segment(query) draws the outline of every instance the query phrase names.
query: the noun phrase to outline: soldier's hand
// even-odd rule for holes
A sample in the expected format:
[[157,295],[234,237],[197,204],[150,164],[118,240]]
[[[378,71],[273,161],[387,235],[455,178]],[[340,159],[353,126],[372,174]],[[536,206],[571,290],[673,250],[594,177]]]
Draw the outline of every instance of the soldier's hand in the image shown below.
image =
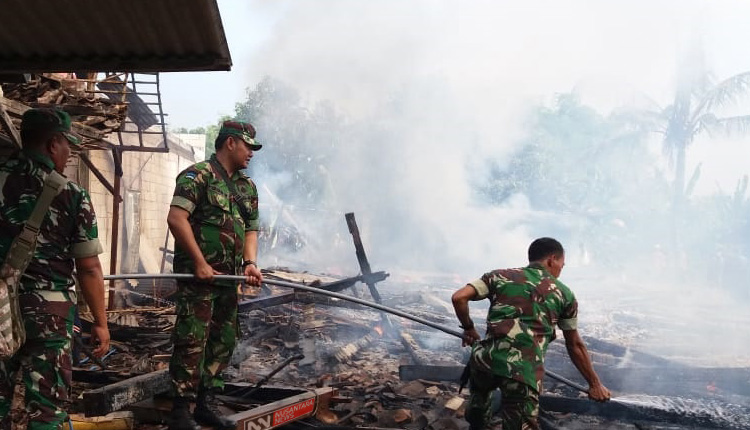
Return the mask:
[[462,342],[462,346],[470,346],[476,342],[481,340],[480,336],[475,327],[470,328],[472,329],[464,330],[463,335]]
[[94,349],[92,351],[95,356],[101,357],[109,351],[110,345],[110,334],[107,326],[105,321],[104,325],[97,324],[93,324],[91,330],[91,342],[93,342]]
[[610,400],[611,394],[609,390],[604,386],[600,383],[598,384],[590,385],[588,392],[589,394],[589,398],[596,401],[601,402],[605,402]]
[[250,264],[245,267],[244,271],[244,275],[246,278],[246,284],[253,286],[261,286],[262,280],[262,274],[260,270],[254,264]]
[[206,282],[210,282],[215,274],[216,274],[214,270],[207,262],[204,261],[196,264],[195,270],[194,274],[197,280]]

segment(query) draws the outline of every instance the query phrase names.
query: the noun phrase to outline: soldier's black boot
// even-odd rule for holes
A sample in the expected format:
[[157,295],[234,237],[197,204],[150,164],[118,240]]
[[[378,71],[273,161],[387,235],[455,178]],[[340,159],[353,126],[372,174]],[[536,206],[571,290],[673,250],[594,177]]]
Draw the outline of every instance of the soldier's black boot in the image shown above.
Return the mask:
[[173,402],[173,406],[168,421],[168,430],[201,430],[201,428],[193,418],[189,408],[189,399],[182,397],[176,397]]
[[197,422],[203,425],[211,426],[218,430],[232,430],[236,428],[236,422],[224,416],[217,406],[215,396],[216,390],[200,389],[198,395],[196,406],[193,416]]

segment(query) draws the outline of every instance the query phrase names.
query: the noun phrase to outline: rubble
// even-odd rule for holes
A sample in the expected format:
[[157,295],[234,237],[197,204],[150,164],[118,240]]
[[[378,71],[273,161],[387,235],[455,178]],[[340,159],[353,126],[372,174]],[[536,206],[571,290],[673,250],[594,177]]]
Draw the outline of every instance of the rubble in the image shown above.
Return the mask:
[[[381,329],[382,316],[380,311],[310,301],[305,295],[290,295],[288,300],[259,308],[246,308],[240,316],[242,337],[226,375],[230,383],[221,399],[227,414],[258,426],[274,420],[269,410],[287,410],[293,405],[301,411],[310,412],[308,402],[326,402],[317,415],[300,415],[294,419],[309,427],[296,427],[290,420],[284,428],[305,428],[334,424],[343,428],[416,429],[467,429],[464,414],[468,398],[468,389],[458,393],[458,382],[468,352],[457,339],[405,321],[395,320],[392,333]],[[738,401],[735,409],[723,403],[719,409],[733,414],[734,422],[712,416],[709,408],[696,412],[696,406],[674,398],[618,396],[611,403],[595,404],[564,384],[547,379],[542,400],[542,421],[544,429],[607,428],[615,429],[748,428],[733,424],[750,402],[744,386],[735,384],[746,369],[707,369],[691,370],[661,358],[595,339],[586,339],[598,369],[612,387],[625,388],[628,379],[619,365],[638,366],[644,373],[639,378],[655,378],[660,373],[678,378],[681,385],[675,387],[674,392],[710,393],[703,381],[710,378],[713,401]],[[111,314],[114,352],[105,361],[110,370],[76,368],[75,387],[84,405],[92,399],[123,398],[112,394],[126,386],[134,403],[123,408],[134,412],[137,430],[165,428],[161,423],[169,409],[168,380],[162,380],[171,348],[169,337],[173,316],[169,308],[141,308]],[[404,301],[394,288],[381,291],[382,302],[408,311],[411,307],[420,308],[424,315],[441,313],[439,301]],[[567,359],[561,342],[553,342],[548,353],[548,367],[574,380],[581,380]],[[289,294],[285,288],[267,284],[255,299]],[[153,378],[152,391],[132,396],[143,379]],[[264,273],[270,280],[283,271],[277,268]],[[109,412],[114,406],[99,406],[98,413]],[[682,408],[672,406],[664,399],[670,399]],[[306,274],[308,284],[317,281]]]
[[55,107],[65,110],[80,124],[98,130],[103,134],[107,134],[119,130],[127,115],[127,104],[122,102],[114,101],[109,98],[101,97],[102,90],[96,90],[96,80],[78,79],[74,76],[47,73],[39,75],[32,75],[32,79],[23,83],[6,83],[2,85],[4,97],[35,107]]
[[[464,430],[469,427],[464,418],[469,390],[459,391],[458,382],[469,354],[450,329],[433,330],[451,320],[444,297],[449,297],[453,289],[431,285],[414,294],[397,284],[379,291],[375,283],[389,276],[383,272],[371,272],[363,252],[357,255],[365,276],[339,279],[309,274],[297,274],[282,268],[264,270],[265,285],[239,304],[240,339],[225,377],[229,383],[220,397],[223,411],[238,422],[238,429],[307,428],[335,425],[339,428],[379,429]],[[601,405],[590,401],[581,393],[579,374],[570,361],[561,341],[550,344],[545,365],[559,378],[545,380],[540,419],[543,429],[698,429],[703,428],[750,429],[750,370],[746,368],[696,368],[609,341],[587,337],[586,342],[599,374],[614,391],[613,401]],[[82,359],[74,371],[74,389],[79,400],[70,406],[72,411],[103,415],[119,409],[132,410],[136,430],[164,429],[163,421],[170,408],[168,375],[165,370],[171,350],[170,332],[174,322],[173,307],[139,308],[110,313],[113,351],[105,360],[107,371]],[[360,299],[350,301],[285,288],[289,281],[315,286],[316,291],[343,291],[358,282],[368,283],[368,289],[380,305],[364,308]],[[408,315],[408,319],[395,318],[385,310]],[[637,390],[648,387],[648,395]],[[690,395],[698,401],[680,397]]]

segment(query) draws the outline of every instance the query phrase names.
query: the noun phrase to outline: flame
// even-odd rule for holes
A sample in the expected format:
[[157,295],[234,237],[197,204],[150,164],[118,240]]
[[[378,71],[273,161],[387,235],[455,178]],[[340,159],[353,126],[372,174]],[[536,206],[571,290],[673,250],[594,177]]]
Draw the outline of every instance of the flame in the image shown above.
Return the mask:
[[384,331],[383,328],[378,325],[374,327],[374,331],[378,333],[378,335],[383,336]]

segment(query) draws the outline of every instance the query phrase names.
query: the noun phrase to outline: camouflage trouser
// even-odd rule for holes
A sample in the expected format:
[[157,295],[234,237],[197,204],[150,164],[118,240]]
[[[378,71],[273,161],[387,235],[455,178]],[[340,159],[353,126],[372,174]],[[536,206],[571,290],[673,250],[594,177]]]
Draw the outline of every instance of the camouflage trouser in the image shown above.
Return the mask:
[[470,396],[465,416],[470,425],[470,430],[482,430],[489,429],[492,416],[492,395],[495,389],[500,389],[502,394],[500,414],[503,430],[539,430],[538,416],[539,412],[539,393],[528,385],[515,380],[495,375],[479,366],[473,361],[471,366],[470,387]]
[[237,331],[237,309],[238,299],[236,288],[194,283],[178,283],[178,288],[176,308],[177,317],[172,337],[174,349],[170,363],[170,371],[173,381],[174,394],[179,397],[195,398],[199,387],[209,388],[223,388],[224,384],[220,374],[227,366],[231,358],[236,343]]
[[[75,312],[75,300],[65,301],[49,301],[37,294],[22,294],[19,298],[27,336],[26,342],[10,360],[0,363],[0,426],[3,430],[11,428],[11,420],[17,429],[28,425],[28,430],[59,430],[68,419],[68,415],[62,408],[69,396],[68,392],[72,377],[70,348],[72,336],[72,328]],[[67,294],[57,293],[61,299],[68,298]]]

